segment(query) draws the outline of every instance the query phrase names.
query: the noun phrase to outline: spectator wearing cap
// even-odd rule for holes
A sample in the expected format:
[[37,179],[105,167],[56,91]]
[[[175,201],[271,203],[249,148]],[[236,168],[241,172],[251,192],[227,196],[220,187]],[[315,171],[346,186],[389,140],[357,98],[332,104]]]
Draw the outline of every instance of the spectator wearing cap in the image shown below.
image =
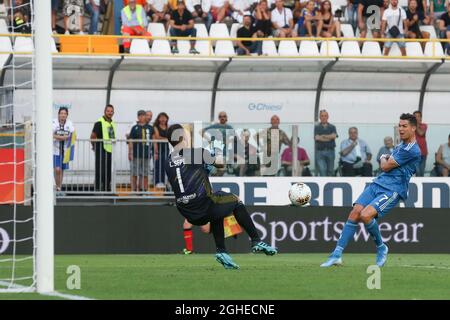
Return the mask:
[[[245,12],[243,20],[243,26],[237,30],[237,38],[260,38],[264,37],[264,33],[260,30],[257,30],[255,26],[252,25],[252,17],[250,12]],[[256,53],[261,56],[262,52],[262,41],[240,40],[236,42],[238,47],[237,52],[238,55],[249,55],[252,53]]]
[[[146,12],[143,6],[136,3],[136,0],[129,0],[127,6],[123,8],[121,13],[122,21],[122,34],[125,36],[152,36],[147,30],[146,31],[148,23]],[[123,39],[123,45],[126,53],[128,53],[131,45],[131,39]]]
[[150,141],[153,135],[153,127],[146,122],[146,112],[140,109],[137,113],[138,121],[131,129],[129,135],[130,143],[128,143],[128,157],[131,163],[131,171],[132,191],[148,191],[149,162],[151,157],[152,146]]
[[335,149],[336,145],[335,140],[338,136],[337,134],[336,127],[328,122],[329,116],[328,112],[325,110],[320,110],[319,115],[320,121],[314,128],[315,150],[315,156],[316,168],[320,176],[334,176]]
[[421,152],[421,160],[419,164],[417,165],[416,170],[416,176],[423,177],[425,169],[428,152],[426,137],[427,128],[428,128],[427,124],[422,121],[422,112],[418,110],[413,113],[416,118],[417,122],[417,128],[415,133],[416,137],[416,140]]
[[[177,0],[177,10],[173,10],[170,22],[170,37],[196,37],[197,31],[194,26],[194,20],[192,15],[186,8],[186,6],[183,0]],[[190,45],[191,47],[189,53],[194,54],[200,54],[195,48],[196,40],[191,40]],[[177,45],[177,39],[172,42],[172,53],[179,53]]]

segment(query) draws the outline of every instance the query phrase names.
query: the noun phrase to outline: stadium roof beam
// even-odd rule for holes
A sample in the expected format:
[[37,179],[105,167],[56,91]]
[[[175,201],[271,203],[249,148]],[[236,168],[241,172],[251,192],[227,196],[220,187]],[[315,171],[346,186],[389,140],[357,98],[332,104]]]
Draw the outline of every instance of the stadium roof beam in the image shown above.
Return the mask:
[[118,68],[122,62],[123,61],[123,57],[122,55],[121,59],[116,61],[111,67],[108,78],[107,88],[106,101],[106,105],[108,105],[110,104],[111,92],[112,85],[115,73]]
[[232,58],[229,58],[229,59],[221,64],[216,71],[215,74],[212,90],[211,101],[210,121],[212,122],[214,121],[214,117],[216,100],[216,95],[219,81],[222,73],[232,61]]
[[432,74],[436,72],[438,68],[442,66],[444,64],[445,60],[444,59],[440,62],[435,64],[427,70],[423,79],[422,86],[421,86],[419,102],[418,108],[420,112],[423,112],[423,107],[425,94],[428,83],[430,78]]
[[339,60],[336,58],[336,59],[331,61],[322,69],[318,82],[316,91],[315,104],[314,115],[316,123],[317,122],[319,118],[320,101],[321,95],[322,90],[325,77],[328,71],[330,71],[337,62]]

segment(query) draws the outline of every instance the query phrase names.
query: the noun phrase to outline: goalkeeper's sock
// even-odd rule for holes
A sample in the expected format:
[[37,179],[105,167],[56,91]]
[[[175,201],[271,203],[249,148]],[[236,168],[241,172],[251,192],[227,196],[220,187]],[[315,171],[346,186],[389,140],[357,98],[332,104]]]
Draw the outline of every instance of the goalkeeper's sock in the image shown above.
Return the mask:
[[365,225],[366,230],[367,230],[374,240],[375,243],[377,247],[380,247],[383,243],[383,242],[379,228],[378,224],[375,218],[372,221]]
[[350,240],[354,235],[358,226],[358,224],[352,220],[348,220],[344,226],[344,228],[339,239],[337,243],[337,245],[333,253],[332,252],[332,256],[339,257],[343,254],[342,253],[348,244]]
[[183,231],[185,244],[185,248],[189,251],[193,251],[193,233],[191,228],[187,229],[184,229]]
[[262,240],[261,239],[258,234],[257,230],[246,208],[243,204],[241,204],[237,206],[237,207],[233,212],[237,222],[238,222],[240,226],[244,229],[251,239],[253,245],[254,245]]

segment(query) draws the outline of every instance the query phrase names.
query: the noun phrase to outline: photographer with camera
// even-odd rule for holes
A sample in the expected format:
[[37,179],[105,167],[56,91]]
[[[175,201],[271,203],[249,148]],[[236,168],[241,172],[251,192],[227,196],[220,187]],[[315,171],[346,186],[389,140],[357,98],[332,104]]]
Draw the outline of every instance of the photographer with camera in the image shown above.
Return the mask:
[[364,176],[372,176],[372,167],[371,160],[372,156],[370,148],[364,140],[358,139],[358,129],[355,127],[350,127],[348,133],[349,131],[349,139],[342,141],[340,147],[341,151],[340,152],[341,157],[340,161],[342,168],[342,176],[355,176],[359,175]]

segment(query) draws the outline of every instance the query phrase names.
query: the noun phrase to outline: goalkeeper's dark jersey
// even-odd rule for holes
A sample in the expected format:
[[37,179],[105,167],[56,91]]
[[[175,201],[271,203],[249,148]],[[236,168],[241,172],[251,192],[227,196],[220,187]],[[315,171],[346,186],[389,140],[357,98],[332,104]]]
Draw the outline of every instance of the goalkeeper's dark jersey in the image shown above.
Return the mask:
[[189,220],[196,220],[202,217],[206,214],[208,209],[211,204],[211,198],[212,190],[208,176],[208,172],[204,166],[213,164],[215,159],[208,151],[202,148],[187,148],[181,150],[172,152],[169,156],[165,164],[165,169],[170,183],[174,192],[176,200],[176,204],[181,213]]

